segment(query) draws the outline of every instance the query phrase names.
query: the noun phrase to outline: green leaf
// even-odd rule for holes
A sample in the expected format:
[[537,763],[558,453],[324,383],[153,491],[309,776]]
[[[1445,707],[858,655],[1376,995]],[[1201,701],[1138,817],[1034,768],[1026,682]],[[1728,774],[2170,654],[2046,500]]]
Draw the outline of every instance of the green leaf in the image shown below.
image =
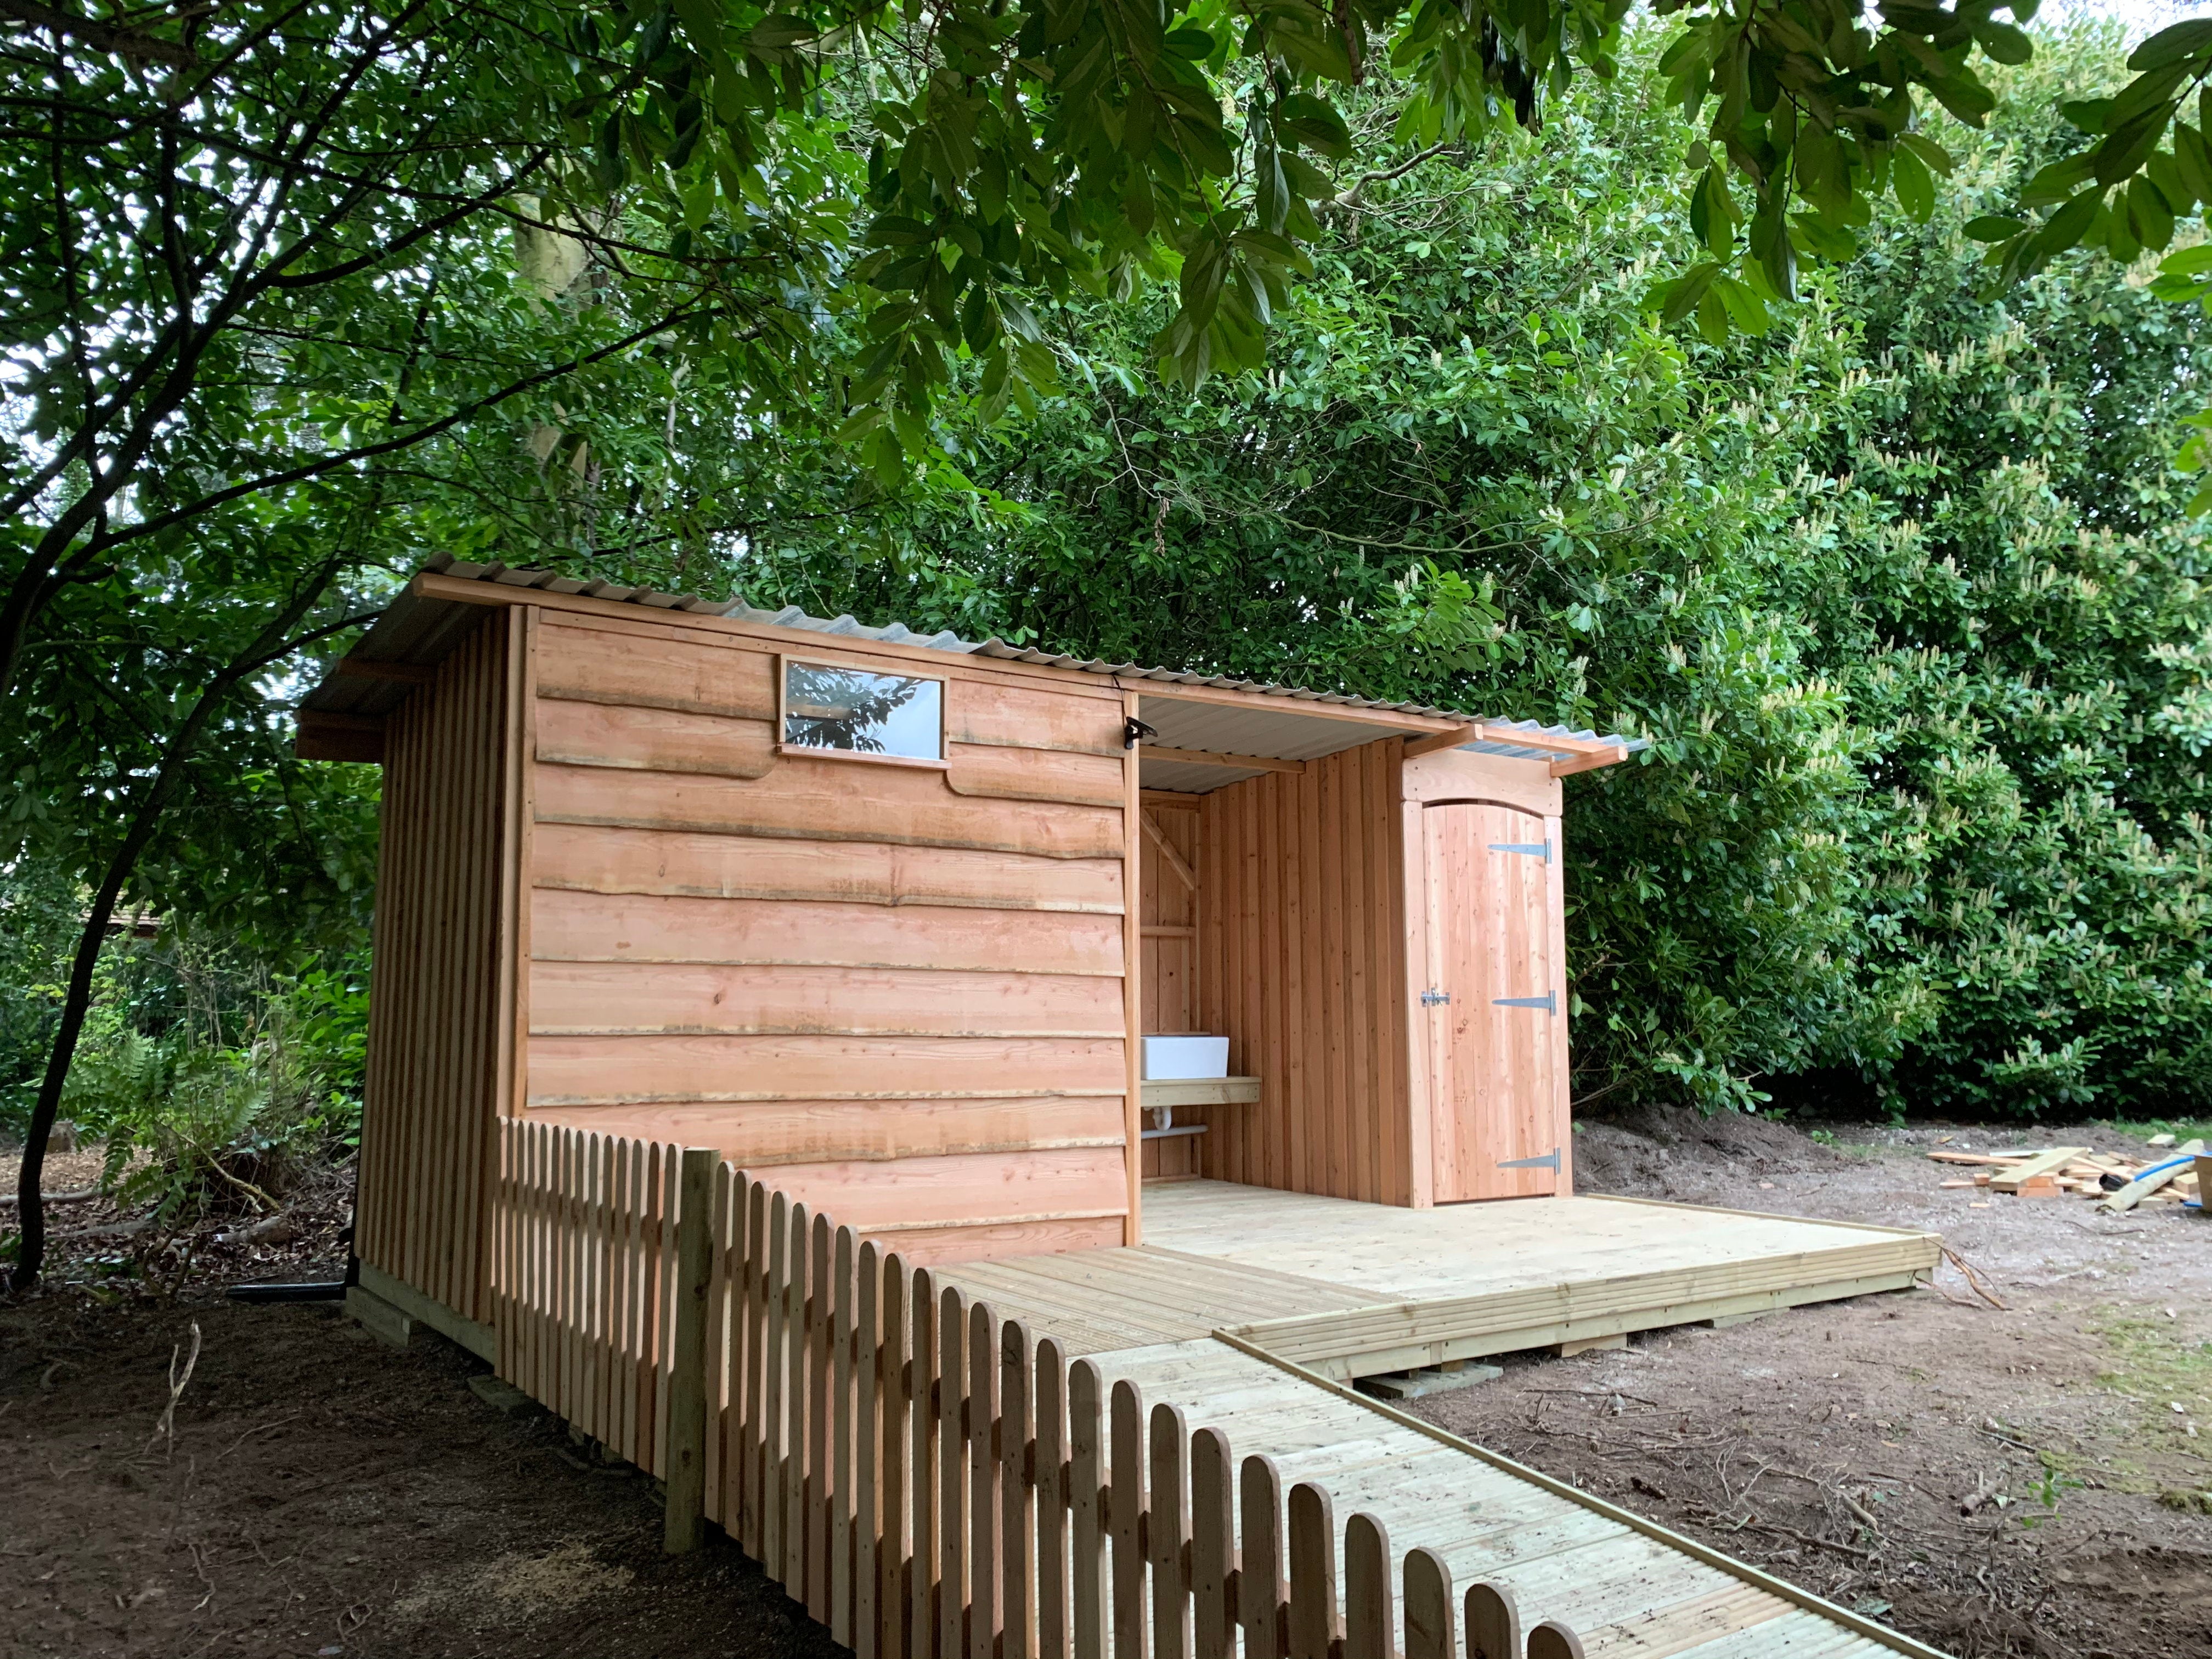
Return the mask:
[[2212,202],[2212,152],[2200,130],[2186,123],[2177,123],[2174,131],[2174,150],[2176,170],[2183,188],[2198,202]]
[[1324,99],[1305,93],[1294,93],[1281,100],[1274,112],[1274,125],[1279,131],[1286,133],[1315,152],[1338,159],[1351,155],[1350,132],[1339,112]]
[[1925,224],[1932,216],[1936,203],[1936,182],[1921,158],[1911,149],[1900,147],[1893,150],[1891,160],[1892,185],[1900,204],[1914,222]]
[[1947,176],[1954,170],[1954,160],[1943,147],[1920,133],[1909,131],[1898,135],[1896,142],[1916,155],[1935,173]]
[[2185,63],[2188,59],[2212,52],[2212,19],[2197,18],[2179,22],[2157,33],[2137,46],[2128,60],[2127,68],[2138,72],[2164,69]]
[[2096,137],[2106,133],[2113,100],[2110,96],[2097,99],[2062,100],[2059,106],[2060,115],[2079,131]]
[[2125,211],[2130,231],[2144,249],[2156,251],[2170,244],[2175,226],[2172,210],[2150,179],[2138,176],[2127,186]]
[[2212,243],[2201,243],[2168,255],[2161,261],[2160,269],[2162,274],[2179,276],[2192,276],[2212,271]]
[[2002,64],[2015,65],[2029,63],[2033,55],[2033,49],[2028,36],[2017,27],[1989,19],[1972,25],[1972,35],[1991,59]]
[[2003,241],[2029,228],[2027,222],[2021,219],[2002,216],[1990,215],[1978,217],[1969,222],[1963,228],[1963,234],[1969,239],[1978,242],[1991,243]]
[[2034,250],[2047,258],[2078,245],[2094,221],[2102,204],[2103,190],[2094,187],[2075,197],[2056,212],[2031,239]]

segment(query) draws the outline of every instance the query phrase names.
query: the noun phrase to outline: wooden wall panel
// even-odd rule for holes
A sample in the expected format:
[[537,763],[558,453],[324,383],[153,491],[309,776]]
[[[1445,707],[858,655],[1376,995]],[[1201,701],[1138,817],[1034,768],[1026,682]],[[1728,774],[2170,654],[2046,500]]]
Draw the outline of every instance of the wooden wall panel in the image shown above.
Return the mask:
[[611,1036],[655,1032],[766,1035],[832,1031],[871,1036],[1120,1037],[1123,1032],[1120,976],[846,968],[753,963],[741,965],[538,962],[532,970],[532,1019],[537,1031],[550,1036]]
[[779,841],[720,835],[544,823],[538,826],[534,867],[537,886],[607,893],[629,892],[769,899],[816,899],[884,904],[939,903],[1000,908],[1088,911],[1118,917],[1122,908],[1123,872],[1121,859],[1047,860],[985,849],[908,846],[875,841]]
[[1209,1125],[1197,1148],[1201,1172],[1212,1178],[1396,1205],[1413,1201],[1407,1109],[1406,998],[1398,787],[1401,741],[1392,738],[1309,763],[1303,775],[1270,774],[1207,794],[1197,816],[1196,1028],[1231,1036],[1231,1072],[1261,1079],[1258,1103],[1176,1114]]
[[532,904],[534,954],[541,960],[810,963],[860,968],[898,967],[1026,973],[1120,975],[1121,962],[1119,917],[1072,912],[783,900],[728,899],[538,889]]
[[670,1101],[1005,1095],[1014,1082],[1038,1093],[1120,1094],[1124,1048],[1119,1034],[1107,1039],[884,1036],[848,1035],[566,1036],[533,1033],[528,1064],[529,1105],[655,1103]]
[[842,1100],[781,1100],[741,1103],[689,1102],[654,1106],[542,1108],[528,1114],[534,1119],[600,1133],[618,1123],[623,1133],[684,1145],[744,1148],[747,1167],[762,1170],[787,1164],[933,1158],[946,1155],[1121,1146],[1122,1105],[1119,1093],[1109,1097],[954,1097]]
[[493,611],[387,719],[373,980],[356,1218],[356,1249],[362,1259],[471,1319],[489,1319],[484,1227],[494,1138],[513,1064],[514,891],[508,878],[520,796],[512,767],[514,696],[526,611]]
[[[714,1146],[734,1164],[776,1170],[779,1186],[934,1259],[1121,1243],[1130,1224],[1127,775],[1119,690],[1048,685],[945,654],[947,768],[873,766],[774,750],[775,649],[769,641],[713,641],[643,618],[622,629],[545,626],[539,634],[526,1109],[531,1116],[598,1131]],[[877,658],[860,640],[792,641],[793,654],[892,672],[915,672],[913,653]]]
[[1121,856],[1121,813],[1116,808],[957,794],[939,769],[873,765],[841,759],[785,755],[768,776],[757,781],[643,770],[611,778],[605,768],[541,764],[538,769],[538,818],[544,822],[829,841],[862,839],[917,845],[988,849],[1044,858],[1097,860]]
[[1124,1209],[1124,1161],[1119,1146],[945,1156],[892,1161],[845,1162],[779,1166],[773,1177],[775,1188],[813,1209],[860,1218],[846,1224],[867,1235],[883,1237],[896,1249],[899,1232],[951,1226],[977,1226],[1119,1217]]

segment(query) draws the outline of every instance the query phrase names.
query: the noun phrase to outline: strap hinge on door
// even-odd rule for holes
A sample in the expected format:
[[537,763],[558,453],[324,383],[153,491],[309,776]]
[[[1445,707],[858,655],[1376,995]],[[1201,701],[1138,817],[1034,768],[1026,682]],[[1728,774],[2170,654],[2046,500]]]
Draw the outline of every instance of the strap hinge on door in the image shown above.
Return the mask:
[[1559,1150],[1555,1147],[1551,1152],[1540,1157],[1499,1162],[1496,1166],[1500,1169],[1548,1169],[1556,1175],[1559,1170],[1560,1161]]
[[1540,842],[1514,843],[1489,843],[1489,850],[1522,854],[1541,858],[1547,866],[1552,862],[1552,842],[1547,839]]
[[1556,994],[1547,993],[1541,996],[1493,999],[1493,1006],[1516,1007],[1541,1008],[1549,1014],[1557,1015]]
[[1425,1008],[1449,1005],[1450,1001],[1449,993],[1437,989],[1432,988],[1423,991],[1419,1000]]

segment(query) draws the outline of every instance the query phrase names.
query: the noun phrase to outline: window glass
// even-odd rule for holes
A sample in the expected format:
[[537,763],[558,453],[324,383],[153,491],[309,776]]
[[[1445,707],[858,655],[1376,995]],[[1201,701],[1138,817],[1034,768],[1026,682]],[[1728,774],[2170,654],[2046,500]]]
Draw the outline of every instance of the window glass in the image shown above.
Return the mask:
[[788,663],[786,668],[784,743],[826,750],[934,760],[942,759],[942,683],[933,679],[886,675],[818,665]]

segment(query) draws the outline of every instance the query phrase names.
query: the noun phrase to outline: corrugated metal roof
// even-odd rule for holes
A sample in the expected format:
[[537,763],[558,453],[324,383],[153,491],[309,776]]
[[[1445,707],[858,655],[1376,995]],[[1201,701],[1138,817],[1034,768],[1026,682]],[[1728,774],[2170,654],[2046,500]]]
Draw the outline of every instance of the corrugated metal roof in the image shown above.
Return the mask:
[[[871,627],[849,616],[819,619],[794,606],[769,611],[734,599],[720,602],[563,576],[550,571],[470,562],[440,553],[426,562],[420,573],[743,621],[825,635],[1032,664],[1135,681],[1224,690],[1281,701],[1281,708],[1242,708],[1155,698],[1142,716],[1161,731],[1160,742],[1176,747],[1299,759],[1315,758],[1369,740],[1352,722],[1295,719],[1300,704],[1419,715],[1526,732],[1533,737],[1602,741],[1634,752],[1649,742],[1528,720],[1507,721],[1422,703],[1392,702],[1198,672],[1076,657],[1013,646],[995,637],[973,643],[948,630],[924,636],[896,623]],[[402,592],[349,655],[352,660],[426,666],[441,659],[477,620],[477,607]],[[396,705],[411,688],[406,682],[333,674],[313,689],[301,706],[320,711],[374,716]],[[1461,746],[1468,750],[1549,761],[1557,751],[1486,737]],[[1221,784],[1250,774],[1213,771]],[[1177,772],[1201,772],[1185,763]]]

